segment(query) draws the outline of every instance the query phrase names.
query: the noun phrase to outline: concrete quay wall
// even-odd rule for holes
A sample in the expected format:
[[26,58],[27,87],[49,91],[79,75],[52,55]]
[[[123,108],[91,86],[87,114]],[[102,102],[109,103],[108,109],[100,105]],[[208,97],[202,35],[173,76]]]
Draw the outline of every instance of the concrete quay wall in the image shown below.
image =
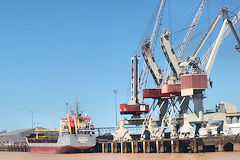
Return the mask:
[[234,136],[227,136],[209,137],[180,139],[173,139],[151,140],[137,140],[125,142],[110,141],[106,142],[98,142],[98,143],[95,148],[95,152],[110,153],[187,153],[210,152],[215,152],[232,151],[239,152],[240,150],[240,135]]

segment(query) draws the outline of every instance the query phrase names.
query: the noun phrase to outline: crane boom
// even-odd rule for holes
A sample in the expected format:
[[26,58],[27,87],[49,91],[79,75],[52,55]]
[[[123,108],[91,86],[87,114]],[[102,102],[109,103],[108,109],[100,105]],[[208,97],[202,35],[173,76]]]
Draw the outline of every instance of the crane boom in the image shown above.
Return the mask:
[[191,57],[194,59],[197,57],[200,50],[205,42],[209,36],[213,29],[216,25],[220,18],[222,14],[222,10],[223,12],[222,8],[214,20],[207,32],[202,40],[195,51],[193,56]]
[[154,57],[151,52],[150,47],[150,41],[148,40],[146,41],[145,42],[142,47],[142,53],[146,64],[148,68],[154,79],[154,80],[158,87],[159,86],[161,85],[164,78],[161,70],[156,62]]
[[161,38],[161,46],[168,63],[169,63],[170,66],[172,71],[173,71],[175,77],[178,77],[178,74],[179,76],[181,71],[179,65],[178,58],[175,53],[173,48],[171,44],[170,37],[170,33],[168,30],[166,31],[162,34],[160,40]]
[[[195,61],[196,57],[197,58],[200,51],[202,47],[211,33],[214,28],[219,20],[222,14],[227,14],[227,8],[226,7],[222,8],[216,17],[201,41],[194,53],[193,56],[189,57],[190,58],[186,61],[188,62],[184,64],[185,66],[190,63],[194,61]],[[227,36],[232,29],[234,34],[234,30],[235,32],[234,36],[237,37],[238,37],[236,32],[233,26],[234,25],[235,25],[240,17],[240,12],[238,12],[238,14],[231,20],[227,19],[228,24],[226,24],[226,26],[224,30],[223,35],[219,43],[220,43],[219,46]],[[203,67],[207,64],[211,54],[212,54],[213,49],[216,44],[217,39],[216,39],[209,48],[204,54],[201,58],[201,62],[200,66],[203,70],[205,67]],[[236,48],[239,52],[239,41],[236,37],[238,43],[238,47],[237,45]]]
[[[210,54],[216,42],[216,40],[215,40],[210,47],[204,54],[201,58],[201,65],[203,69],[206,64],[208,59],[209,59],[210,55]],[[221,44],[225,38],[226,38],[229,33],[230,33],[231,29],[229,26],[230,25],[226,26],[223,38],[222,37]],[[235,25],[240,17],[240,12],[238,12],[238,13],[233,19],[231,22],[232,22],[232,25]],[[238,51],[240,50],[236,47],[236,48]]]
[[[215,42],[209,57],[207,64],[205,68],[205,72],[209,77],[214,61],[217,54],[218,49],[222,42],[226,37],[229,34],[230,30],[231,29],[238,43],[238,47],[237,45],[236,48],[239,52],[240,41],[235,29],[233,25],[237,22],[240,17],[240,12],[236,15],[232,21],[230,20],[227,12],[227,8],[223,8],[223,12],[225,15],[225,19],[219,34]],[[226,25],[228,22],[228,26]]]
[[189,45],[191,39],[197,26],[199,20],[203,10],[206,0],[203,0],[199,8],[197,13],[194,18],[186,35],[185,36],[183,41],[181,45],[177,55],[178,55],[179,61],[181,61],[185,53],[187,48]]
[[[145,41],[142,46],[142,54],[144,58],[145,62],[146,65],[154,79],[154,80],[158,87],[159,86],[161,85],[164,79],[163,73],[162,72],[160,68],[156,62],[154,57],[153,55],[154,45],[158,37],[158,33],[161,23],[163,12],[165,5],[165,0],[162,0],[160,5],[155,23],[152,34],[150,39],[145,40]],[[148,71],[146,75],[147,77],[148,75]]]
[[165,3],[167,1],[163,0],[162,0],[160,6],[157,16],[157,18],[155,22],[155,23],[151,37],[150,42],[150,49],[152,50],[154,42],[154,40],[155,42],[158,34],[159,27],[161,23],[162,15],[164,9]]
[[207,76],[209,76],[213,65],[215,59],[217,54],[217,52],[220,46],[221,42],[221,40],[224,34],[224,30],[226,26],[227,20],[228,19],[225,19],[221,29],[218,36],[216,40],[216,42],[211,53],[207,64],[205,70],[205,74],[206,72]]
[[229,18],[229,16],[227,10],[224,10],[225,18],[226,18],[229,25],[234,35],[236,40],[237,40],[238,45],[235,46],[236,50],[238,50],[240,53],[240,40],[234,27],[232,22]]
[[204,5],[206,1],[207,0],[203,0],[195,16],[187,33],[180,47],[178,54],[176,55],[172,46],[170,39],[170,33],[171,32],[167,31],[161,35],[161,46],[163,50],[165,56],[170,67],[173,72],[174,76],[177,77],[182,73],[182,69],[180,68],[179,64],[182,59],[187,48],[188,47],[193,34],[197,26],[197,24],[199,20],[203,10]]

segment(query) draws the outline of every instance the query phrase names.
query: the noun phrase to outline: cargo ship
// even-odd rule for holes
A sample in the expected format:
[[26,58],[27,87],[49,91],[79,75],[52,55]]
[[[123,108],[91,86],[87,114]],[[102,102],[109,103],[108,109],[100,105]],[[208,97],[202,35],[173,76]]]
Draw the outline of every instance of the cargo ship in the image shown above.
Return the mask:
[[45,129],[36,127],[35,132],[35,133],[30,135],[26,137],[27,141],[30,151],[30,153],[49,153],[53,154],[66,153],[73,153],[84,152],[89,150],[96,145],[96,137],[95,135],[93,123],[91,122],[91,118],[89,118],[86,113],[84,116],[83,116],[77,112],[78,113],[67,114],[66,118],[61,118],[60,121],[60,128],[49,130],[51,129]]

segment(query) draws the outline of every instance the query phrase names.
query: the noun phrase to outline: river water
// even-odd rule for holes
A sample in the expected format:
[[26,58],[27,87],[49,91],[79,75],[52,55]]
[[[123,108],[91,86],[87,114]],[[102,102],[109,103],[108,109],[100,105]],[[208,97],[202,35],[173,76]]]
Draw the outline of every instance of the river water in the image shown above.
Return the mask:
[[68,154],[32,154],[28,152],[0,152],[0,160],[240,160],[240,152],[223,152],[201,153],[164,153],[158,154],[154,153],[150,154],[145,154],[141,153],[137,154],[127,154],[113,153],[115,154],[109,153],[90,153]]

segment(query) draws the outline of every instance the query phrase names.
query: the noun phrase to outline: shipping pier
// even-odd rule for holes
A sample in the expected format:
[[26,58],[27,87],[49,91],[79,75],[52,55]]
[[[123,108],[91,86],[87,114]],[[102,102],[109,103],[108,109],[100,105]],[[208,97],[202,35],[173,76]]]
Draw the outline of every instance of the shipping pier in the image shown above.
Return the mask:
[[[109,127],[107,128],[95,128],[95,133],[98,133],[97,141],[96,146],[88,150],[83,151],[81,152],[96,153],[188,153],[211,152],[223,152],[227,151],[240,152],[240,134],[224,136],[225,135],[211,136],[190,138],[176,138],[174,139],[169,137],[170,135],[166,136],[166,138],[155,140],[140,140],[120,141],[112,140],[113,138],[111,132],[114,132],[113,127]],[[29,147],[26,142],[22,141],[17,143],[17,142],[0,145],[0,151],[17,152],[29,152]],[[6,137],[9,142],[12,138]],[[137,130],[133,128],[129,128],[129,130]],[[13,134],[13,138],[17,135]],[[19,132],[23,132],[21,129]]]
[[240,150],[240,135],[236,135],[238,136],[228,136],[208,137],[204,137],[180,139],[172,139],[150,140],[136,140],[125,142],[110,141],[108,142],[100,142],[96,145],[95,150],[96,152],[109,153],[187,153],[210,152],[217,152],[230,151],[239,152]]
[[27,144],[25,143],[20,143],[22,144],[17,144],[5,145],[1,145],[0,147],[0,151],[13,152],[29,152],[29,148]]

